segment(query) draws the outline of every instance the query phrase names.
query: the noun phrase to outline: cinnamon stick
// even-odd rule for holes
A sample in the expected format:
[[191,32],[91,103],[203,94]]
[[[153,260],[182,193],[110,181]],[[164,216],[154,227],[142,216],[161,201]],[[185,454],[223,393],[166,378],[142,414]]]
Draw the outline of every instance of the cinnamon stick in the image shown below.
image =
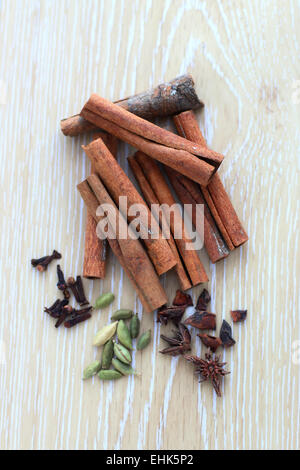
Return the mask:
[[[175,242],[193,286],[202,283],[207,282],[208,278],[204,268],[195,250],[188,250],[186,244],[191,241],[191,239],[187,231],[180,213],[178,209],[174,198],[168,186],[166,181],[159,168],[156,162],[141,152],[137,152],[135,156],[152,188],[160,204],[166,206],[161,208],[165,211],[167,206],[174,208],[173,215],[170,219],[170,228],[175,240]],[[182,238],[176,238],[175,235],[177,227],[182,227]]]
[[223,160],[224,157],[220,154],[209,149],[205,146],[201,146],[171,132],[133,114],[100,96],[96,94],[92,94],[80,113],[84,118],[86,114],[86,110],[90,111],[106,120],[115,124],[133,133],[151,141],[161,144],[167,147],[188,152],[205,160],[212,165],[218,167]]
[[[91,175],[88,179],[84,181],[77,186],[80,193],[89,211],[92,215],[97,223],[101,221],[103,217],[97,215],[97,209],[100,204],[108,203],[114,208],[118,216],[116,220],[117,224],[121,223],[122,227],[118,225],[115,232],[111,221],[108,222],[112,237],[108,239],[110,246],[132,283],[146,311],[150,312],[165,304],[167,301],[166,295],[161,285],[153,267],[148,257],[139,240],[135,240],[128,237],[126,240],[117,238],[120,228],[124,234],[124,229],[128,228],[125,219],[120,216],[117,209],[102,183],[97,175]],[[92,187],[96,191],[96,195],[93,191]]]
[[[146,246],[149,256],[153,263],[158,274],[160,275],[175,267],[176,261],[167,241],[163,237],[158,223],[151,214],[148,207],[132,183],[107,148],[101,138],[99,138],[83,148],[90,159],[97,173],[101,175],[101,179],[115,203],[119,206],[119,199],[122,195],[127,197],[127,203],[129,208],[135,204],[139,204],[143,208],[143,212],[140,217],[140,234]],[[133,221],[135,217],[126,215],[129,222]],[[152,235],[149,231],[151,227]]]
[[[220,179],[219,175],[215,174],[206,188],[201,187],[203,195],[215,221],[221,233],[229,248],[232,249],[241,245],[248,240],[248,236],[243,227],[233,207],[229,197]],[[184,137],[200,145],[205,145],[205,140],[202,134],[193,111],[186,111],[174,117],[174,121],[179,134]]]
[[[114,103],[122,107],[130,112],[139,116],[145,119],[152,119],[159,116],[167,116],[179,113],[189,109],[195,109],[203,106],[196,93],[192,76],[188,74],[177,77],[169,82],[163,83],[155,88],[142,93],[119,100]],[[78,115],[61,120],[61,130],[67,136],[76,136],[96,129],[96,126],[86,120]]]
[[197,230],[196,213],[196,204],[203,204],[204,208],[203,217],[204,215],[204,242],[205,248],[212,263],[214,263],[228,256],[229,251],[213,219],[202,193],[198,185],[185,177],[166,167],[166,171],[171,184],[178,198],[183,205],[188,205],[186,208],[191,207],[191,211],[190,216],[194,226]]
[[[88,213],[86,221],[85,238],[84,258],[83,269],[83,277],[93,279],[99,278],[100,279],[104,279],[105,275],[105,270],[107,251],[107,241],[99,239],[96,233],[96,223],[92,215]],[[113,136],[103,132],[98,132],[93,135],[94,140],[101,137],[112,154],[112,155],[116,156],[117,150],[117,139]],[[96,173],[94,168],[92,165],[91,174]]]
[[[162,211],[158,211],[158,207],[160,204],[148,181],[145,176],[141,167],[134,155],[127,158],[132,171],[138,183],[145,200],[152,211],[156,217],[157,220],[159,220],[161,228],[167,225],[167,221],[165,216]],[[180,285],[182,290],[186,290],[192,287],[191,283],[186,272],[177,249],[174,239],[171,232],[167,240],[175,258],[177,262],[174,268],[177,274]]]

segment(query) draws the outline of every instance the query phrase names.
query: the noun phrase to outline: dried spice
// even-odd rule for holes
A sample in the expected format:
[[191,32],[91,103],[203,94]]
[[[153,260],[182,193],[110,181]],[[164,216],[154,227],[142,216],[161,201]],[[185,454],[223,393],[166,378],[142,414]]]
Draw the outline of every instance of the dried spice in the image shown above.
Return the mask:
[[216,315],[212,313],[206,312],[195,312],[194,314],[187,318],[184,322],[184,324],[193,326],[194,327],[200,329],[215,330],[216,328]]
[[106,307],[112,303],[114,301],[115,297],[113,293],[107,293],[102,295],[96,299],[95,306],[94,308],[97,309],[101,309]]
[[196,310],[199,311],[206,311],[208,305],[211,299],[209,292],[208,293],[207,289],[204,289],[199,296],[196,306]]
[[232,336],[232,329],[228,322],[225,320],[223,320],[220,331],[220,338],[222,342],[223,346],[227,347],[231,347],[232,346],[236,343]]
[[209,380],[211,381],[216,392],[219,397],[221,397],[220,382],[221,377],[226,375],[230,373],[222,368],[227,364],[219,361],[220,358],[217,355],[214,359],[211,354],[205,354],[205,359],[200,358],[196,356],[192,356],[188,355],[184,356],[186,360],[194,364],[195,364],[195,370],[200,376],[200,382],[203,382]]
[[114,353],[115,355],[119,360],[125,364],[130,364],[132,360],[131,354],[130,354],[129,350],[124,347],[123,345],[116,343],[114,343]]
[[92,310],[92,306],[86,307],[88,308],[80,309],[78,310],[73,308],[69,305],[67,305],[62,308],[61,313],[55,325],[57,329],[69,316],[72,321],[75,317],[86,314]]
[[67,280],[67,285],[71,290],[77,302],[80,303],[80,297],[77,288],[77,284],[75,279],[73,278],[75,277],[69,277]]
[[88,304],[89,303],[87,299],[86,298],[83,285],[81,276],[78,275],[76,278],[76,284],[77,290],[79,297],[79,302],[80,306],[83,306]]
[[105,370],[110,368],[112,360],[114,353],[114,344],[111,338],[104,346],[102,354],[102,369],[106,369]]
[[140,321],[138,317],[138,315],[134,315],[131,320],[130,323],[130,328],[129,326],[131,338],[133,338],[133,339],[138,337],[140,330]]
[[187,307],[189,306],[193,306],[193,302],[191,296],[182,291],[178,289],[176,292],[175,298],[174,298],[173,302],[173,306],[183,306]]
[[74,326],[91,318],[91,314],[87,313],[83,313],[85,314],[77,315],[64,322],[64,326],[67,328],[70,328]]
[[158,310],[157,317],[157,321],[161,323],[162,324],[167,325],[169,320],[171,320],[176,326],[180,323],[183,316],[185,312],[185,307],[176,306],[174,307],[169,307],[163,306]]
[[212,336],[205,334],[198,334],[197,336],[201,339],[202,343],[207,347],[214,353],[218,348],[218,347],[222,345],[222,342],[220,338]]
[[99,374],[98,372],[98,377],[102,380],[114,380],[118,379],[122,377],[122,374],[119,372],[118,371],[109,369],[110,370],[100,370]]
[[113,320],[130,319],[133,315],[133,311],[128,309],[120,309],[115,312],[114,313],[111,318]]
[[32,259],[31,262],[32,266],[35,267],[41,272],[45,271],[52,260],[57,259],[61,259],[62,255],[55,250],[54,249],[52,255],[48,255],[40,258],[38,259]]
[[118,323],[117,328],[117,334],[119,342],[128,349],[132,350],[132,339],[128,328],[124,320],[120,320]]
[[151,340],[151,330],[148,330],[142,334],[138,340],[137,345],[137,350],[142,350],[146,348],[149,344]]
[[57,285],[58,289],[62,291],[65,298],[65,299],[69,299],[70,297],[70,295],[67,287],[68,287],[64,277],[63,271],[61,269],[60,265],[57,265],[57,272],[58,280]]
[[134,370],[130,364],[124,364],[123,362],[116,358],[115,357],[112,361],[112,364],[115,369],[123,375],[139,375],[141,374]]
[[236,310],[232,311],[231,309],[230,313],[232,318],[234,322],[240,322],[245,320],[247,316],[247,310]]
[[101,367],[101,362],[97,360],[96,360],[90,364],[84,369],[83,374],[83,380],[89,379],[90,378],[95,375],[100,371]]
[[99,346],[103,345],[115,335],[116,330],[118,322],[116,320],[116,322],[106,325],[99,330],[96,334],[93,341],[93,345],[95,346]]
[[191,350],[191,336],[187,328],[183,323],[179,323],[177,331],[172,330],[175,334],[174,338],[170,338],[164,335],[161,335],[161,338],[171,346],[159,351],[163,354],[167,354],[172,356],[176,356],[182,354],[183,354],[187,351]]
[[62,299],[64,300],[57,299],[51,307],[45,307],[44,310],[47,313],[52,317],[54,318],[58,318],[61,316],[62,310],[68,303],[68,300],[66,299]]

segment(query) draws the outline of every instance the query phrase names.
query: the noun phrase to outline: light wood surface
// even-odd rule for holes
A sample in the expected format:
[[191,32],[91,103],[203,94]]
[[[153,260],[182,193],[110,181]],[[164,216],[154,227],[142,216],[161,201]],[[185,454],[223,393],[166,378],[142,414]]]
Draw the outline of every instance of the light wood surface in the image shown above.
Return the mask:
[[[299,449],[299,338],[299,191],[300,97],[299,38],[300,4],[295,0],[218,0],[214,1],[186,0],[1,0],[0,5],[0,69],[1,241],[0,394],[0,449]],[[226,156],[220,174],[250,237],[249,243],[215,266],[210,264],[205,253],[200,254],[210,276],[209,289],[212,294],[212,311],[217,312],[218,327],[232,308],[248,308],[246,324],[233,327],[237,345],[223,354],[231,373],[224,382],[224,396],[219,400],[207,384],[198,384],[191,365],[182,360],[159,355],[161,333],[172,328],[156,325],[153,315],[144,314],[128,281],[114,259],[110,258],[106,281],[84,281],[89,298],[93,300],[102,292],[113,291],[117,299],[111,307],[95,313],[90,321],[70,330],[54,328],[54,323],[42,310],[57,297],[55,263],[43,275],[31,268],[29,259],[58,250],[64,255],[61,264],[67,276],[82,272],[85,222],[86,212],[75,186],[89,174],[89,165],[81,147],[88,138],[65,138],[59,131],[59,119],[79,111],[90,94],[95,91],[112,101],[140,91],[186,72],[192,72],[199,96],[205,103],[205,109],[197,116],[209,145]],[[143,330],[153,328],[153,342],[146,351],[135,354],[134,362],[143,377],[123,379],[114,384],[80,380],[83,368],[98,355],[92,344],[93,335],[117,307],[133,308],[139,312]],[[168,275],[163,281],[171,300],[178,286],[174,276]],[[131,150],[121,144],[118,159],[128,171],[126,158]],[[194,351],[203,355],[204,351],[193,331]],[[201,288],[192,290],[195,300]]]

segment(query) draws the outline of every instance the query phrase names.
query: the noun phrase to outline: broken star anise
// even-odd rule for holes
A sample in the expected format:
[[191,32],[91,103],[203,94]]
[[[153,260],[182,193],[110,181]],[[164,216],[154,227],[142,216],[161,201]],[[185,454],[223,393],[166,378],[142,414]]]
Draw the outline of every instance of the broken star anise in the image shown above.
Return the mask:
[[191,296],[188,294],[178,289],[176,292],[176,295],[173,301],[173,306],[183,306],[187,307],[189,306],[193,306],[193,302]]
[[177,326],[180,322],[185,312],[185,306],[179,306],[169,307],[163,306],[158,310],[157,317],[157,322],[159,322],[162,324],[167,325],[168,321],[171,320]]
[[208,293],[207,289],[204,289],[199,296],[196,306],[196,310],[199,311],[203,311],[207,310],[207,307],[211,299],[209,292]]
[[179,323],[177,331],[172,330],[175,334],[174,338],[170,338],[164,335],[161,335],[161,338],[169,344],[170,346],[160,351],[163,354],[168,354],[174,356],[181,354],[183,354],[187,351],[191,351],[191,336],[186,326],[181,323]]
[[209,380],[211,381],[216,392],[219,397],[221,397],[220,378],[230,373],[222,368],[227,364],[219,362],[220,357],[216,356],[213,358],[211,354],[205,354],[205,359],[200,358],[196,356],[186,355],[184,356],[186,360],[195,364],[195,370],[200,376],[200,382],[203,382]]

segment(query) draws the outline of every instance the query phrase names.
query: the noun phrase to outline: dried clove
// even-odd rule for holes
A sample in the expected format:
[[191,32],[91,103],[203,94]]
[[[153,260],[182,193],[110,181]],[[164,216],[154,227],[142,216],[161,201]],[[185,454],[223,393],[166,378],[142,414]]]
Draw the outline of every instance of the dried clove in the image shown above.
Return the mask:
[[184,324],[193,326],[194,327],[200,329],[215,330],[216,328],[216,315],[212,313],[202,311],[201,313],[197,312],[196,312],[185,320]]
[[62,299],[64,300],[57,299],[52,306],[48,308],[46,307],[45,306],[44,311],[54,318],[59,318],[62,312],[62,309],[68,304],[68,300],[66,299]]
[[178,289],[176,292],[175,298],[174,298],[173,302],[173,306],[183,306],[187,307],[189,306],[193,306],[193,302],[191,296],[182,291]]
[[67,284],[65,280],[63,272],[61,269],[60,265],[57,265],[57,272],[58,280],[57,285],[58,289],[62,291],[65,299],[69,299],[70,297],[70,293],[69,293]]
[[32,259],[31,262],[32,266],[35,267],[41,272],[45,271],[52,260],[57,259],[59,259],[63,256],[55,250],[54,249],[52,255],[45,256],[38,259]]
[[159,322],[165,325],[167,325],[168,321],[171,320],[175,325],[179,324],[184,314],[185,310],[185,306],[183,307],[176,306],[174,307],[169,307],[163,306],[158,310],[157,317],[157,322]]
[[197,335],[201,340],[203,344],[207,347],[214,353],[218,348],[218,347],[222,345],[222,342],[220,338],[212,336],[205,334],[197,334]]
[[74,296],[77,303],[80,303],[80,297],[77,288],[77,283],[74,278],[75,277],[69,277],[67,280],[67,285],[71,290]]
[[200,382],[203,382],[207,380],[211,381],[216,392],[219,397],[221,397],[220,382],[221,377],[226,375],[230,373],[222,368],[227,364],[225,363],[220,363],[219,360],[220,359],[217,355],[214,359],[211,354],[205,354],[205,359],[200,358],[196,356],[192,356],[188,355],[184,356],[186,360],[190,362],[195,364],[195,370],[200,376]]
[[185,325],[181,323],[179,323],[177,331],[172,330],[175,334],[174,338],[170,338],[164,335],[161,335],[161,338],[171,346],[159,351],[163,354],[168,354],[172,356],[176,356],[180,354],[184,354],[187,351],[191,351],[191,336],[189,331]]
[[89,304],[88,300],[86,298],[83,285],[81,276],[78,275],[76,279],[77,290],[78,292],[80,301],[79,302],[81,306],[83,306]]
[[196,310],[199,311],[206,311],[208,305],[211,299],[209,292],[208,293],[207,289],[204,289],[199,296],[196,306]]
[[232,329],[228,322],[225,320],[223,320],[222,325],[220,331],[220,338],[222,342],[223,346],[227,347],[231,347],[232,346],[236,343],[232,336]]
[[85,313],[83,314],[73,316],[68,320],[64,322],[64,326],[67,328],[70,328],[76,325],[77,324],[87,320],[92,317],[90,313]]
[[233,310],[235,311],[230,311],[231,316],[234,322],[240,322],[245,320],[247,316],[247,310]]

